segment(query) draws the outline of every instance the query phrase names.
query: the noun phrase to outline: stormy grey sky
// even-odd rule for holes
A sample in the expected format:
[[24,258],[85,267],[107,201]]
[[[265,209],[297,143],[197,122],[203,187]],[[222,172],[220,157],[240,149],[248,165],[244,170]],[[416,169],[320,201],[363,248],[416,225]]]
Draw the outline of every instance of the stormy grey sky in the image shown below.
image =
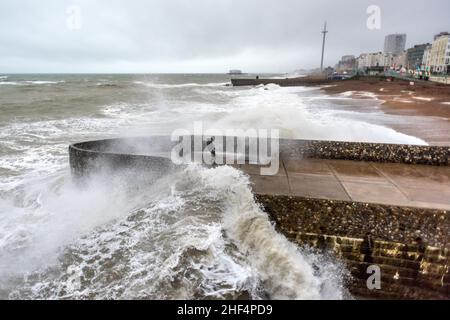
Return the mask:
[[[395,32],[408,34],[407,46],[432,41],[433,35],[441,31],[450,31],[450,0],[417,1],[413,0],[315,0],[311,1],[287,0],[72,0],[0,0],[0,73],[77,73],[84,72],[101,73],[226,72],[230,69],[241,69],[248,72],[288,72],[295,69],[318,67],[320,63],[321,31],[324,21],[328,20],[329,30],[325,64],[334,65],[342,55],[383,50],[384,35]],[[368,16],[366,12],[368,5],[378,5],[381,9],[381,30],[369,30],[366,25]],[[76,28],[78,20],[66,10],[73,5],[81,9],[81,29]]]

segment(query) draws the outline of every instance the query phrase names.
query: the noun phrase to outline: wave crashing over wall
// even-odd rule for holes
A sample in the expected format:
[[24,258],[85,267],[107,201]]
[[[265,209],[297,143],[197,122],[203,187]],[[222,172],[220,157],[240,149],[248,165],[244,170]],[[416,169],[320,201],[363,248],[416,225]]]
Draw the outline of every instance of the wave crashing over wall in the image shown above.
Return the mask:
[[[53,259],[46,259],[37,265],[31,253],[29,257],[30,270],[23,270],[23,274],[9,274],[6,291],[9,298],[80,299],[235,299],[241,297],[256,299],[342,299],[348,297],[343,283],[346,276],[345,269],[339,263],[305,248],[299,248],[278,233],[265,212],[255,203],[248,179],[243,173],[230,167],[208,169],[193,165],[174,172],[155,182],[144,174],[123,173],[114,178],[101,176],[94,177],[84,188],[96,188],[96,196],[91,198],[85,197],[89,190],[75,193],[73,187],[61,189],[61,193],[70,192],[70,198],[80,196],[79,201],[86,201],[79,207],[80,213],[73,209],[71,220],[53,219],[45,235],[34,235],[35,246],[49,245],[48,250],[40,250]],[[82,235],[76,237],[74,232],[65,245],[57,246],[48,240],[70,231],[75,225],[70,222],[78,218],[84,221],[74,228]],[[111,214],[109,221],[100,221],[96,214],[107,211]],[[40,205],[44,207],[58,200],[53,199]],[[57,198],[63,201],[66,197],[60,194]],[[101,183],[111,187],[98,188]],[[83,214],[89,206],[90,215]],[[20,263],[27,263],[26,259],[22,258]],[[14,261],[13,256],[9,256],[9,261]]]

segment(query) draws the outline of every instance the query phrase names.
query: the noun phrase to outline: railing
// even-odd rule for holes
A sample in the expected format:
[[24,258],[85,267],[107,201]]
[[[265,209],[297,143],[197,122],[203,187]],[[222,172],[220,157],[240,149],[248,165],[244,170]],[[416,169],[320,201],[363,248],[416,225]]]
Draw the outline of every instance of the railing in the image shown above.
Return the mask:
[[[385,76],[393,77],[399,79],[409,81],[413,80],[414,81],[425,81],[425,80],[418,78],[407,73],[405,74],[401,74],[395,71],[391,70],[385,72]],[[448,76],[449,75],[430,75],[429,77],[429,81],[442,83],[445,84],[450,84],[450,80]]]
[[437,76],[432,76],[430,77],[430,81],[432,81],[446,84],[450,84],[450,80],[448,76],[449,75],[441,75]]

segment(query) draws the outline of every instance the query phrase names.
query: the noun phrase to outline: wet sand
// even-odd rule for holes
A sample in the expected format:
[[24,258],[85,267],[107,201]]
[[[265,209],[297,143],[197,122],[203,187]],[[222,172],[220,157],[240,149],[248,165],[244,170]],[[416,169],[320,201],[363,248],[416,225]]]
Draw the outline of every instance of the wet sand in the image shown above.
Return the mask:
[[441,84],[430,82],[415,82],[413,86],[407,81],[396,79],[390,83],[386,79],[372,78],[364,78],[364,79],[341,81],[336,81],[331,83],[322,89],[329,94],[340,94],[346,92],[353,92],[352,96],[359,98],[372,98],[360,93],[370,93],[383,102],[381,106],[382,111],[388,114],[404,116],[414,116],[424,117],[424,121],[418,125],[399,123],[390,124],[391,128],[403,133],[417,137],[422,139],[431,145],[441,145],[450,146],[450,85]]

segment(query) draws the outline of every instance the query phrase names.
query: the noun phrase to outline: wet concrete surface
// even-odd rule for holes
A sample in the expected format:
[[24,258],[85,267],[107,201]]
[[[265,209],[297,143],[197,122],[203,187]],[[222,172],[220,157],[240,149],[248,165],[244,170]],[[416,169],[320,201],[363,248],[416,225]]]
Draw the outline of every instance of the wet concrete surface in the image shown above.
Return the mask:
[[410,165],[390,163],[360,162],[360,161],[300,158],[282,158],[278,174],[274,176],[260,176],[260,167],[252,165],[241,165],[237,167],[250,175],[254,192],[258,194],[279,195],[285,195],[310,198],[384,204],[389,205],[450,210],[450,167],[443,166]]

